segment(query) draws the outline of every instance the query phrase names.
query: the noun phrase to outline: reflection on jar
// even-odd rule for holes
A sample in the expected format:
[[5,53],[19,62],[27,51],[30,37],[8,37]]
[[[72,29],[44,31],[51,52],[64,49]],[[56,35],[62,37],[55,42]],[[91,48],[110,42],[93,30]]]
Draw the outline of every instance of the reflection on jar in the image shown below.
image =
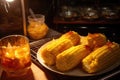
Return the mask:
[[29,21],[28,30],[28,34],[31,39],[37,40],[42,38],[46,36],[44,35],[46,35],[48,31],[48,27],[45,23],[45,16],[41,14],[35,14],[35,18],[34,19],[31,15],[29,16],[28,17],[28,23]]

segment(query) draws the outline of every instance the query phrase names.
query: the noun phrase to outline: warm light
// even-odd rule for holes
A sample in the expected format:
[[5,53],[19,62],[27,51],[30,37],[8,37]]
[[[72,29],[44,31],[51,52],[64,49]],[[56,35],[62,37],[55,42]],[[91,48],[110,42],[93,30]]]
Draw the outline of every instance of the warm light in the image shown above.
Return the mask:
[[13,2],[15,0],[5,0],[8,2]]
[[0,44],[0,53],[2,53],[0,56],[0,64],[2,64],[2,67],[5,72],[10,76],[15,76],[13,77],[17,76],[21,76],[25,75],[30,68],[31,64],[30,48],[28,39],[26,39],[28,38],[23,36],[17,35],[10,35],[12,36],[8,36],[6,37],[1,39],[0,42],[1,46]]

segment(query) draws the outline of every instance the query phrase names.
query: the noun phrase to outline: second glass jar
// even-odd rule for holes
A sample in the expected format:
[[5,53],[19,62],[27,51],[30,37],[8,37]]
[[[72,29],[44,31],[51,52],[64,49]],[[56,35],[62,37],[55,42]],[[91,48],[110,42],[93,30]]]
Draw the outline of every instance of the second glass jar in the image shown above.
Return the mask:
[[48,27],[45,22],[45,16],[41,14],[35,14],[34,16],[30,16],[32,15],[28,16],[28,20],[29,24],[27,30],[28,30],[28,34],[31,39],[36,40],[40,39],[46,36],[47,33],[49,28]]

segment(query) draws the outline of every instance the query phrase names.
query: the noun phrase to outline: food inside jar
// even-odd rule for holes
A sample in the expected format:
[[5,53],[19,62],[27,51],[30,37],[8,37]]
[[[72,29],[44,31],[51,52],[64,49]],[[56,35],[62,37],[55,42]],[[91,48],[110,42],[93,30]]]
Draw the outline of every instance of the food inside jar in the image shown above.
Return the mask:
[[9,47],[11,46],[7,47],[4,46],[5,49],[6,47],[6,51],[3,51],[2,55],[3,54],[1,58],[1,63],[3,67],[4,70],[10,71],[14,71],[19,69],[23,69],[30,66],[31,65],[31,61],[30,57],[31,59],[29,52],[29,48],[27,48],[25,47],[29,45],[25,45],[25,46],[21,48],[18,46],[13,46]]

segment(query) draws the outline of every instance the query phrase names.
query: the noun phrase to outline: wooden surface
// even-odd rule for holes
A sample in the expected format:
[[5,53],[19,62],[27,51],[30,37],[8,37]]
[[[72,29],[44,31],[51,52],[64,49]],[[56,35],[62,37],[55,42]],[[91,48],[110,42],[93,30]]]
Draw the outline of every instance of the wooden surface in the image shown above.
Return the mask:
[[2,77],[0,80],[52,80],[52,78],[48,75],[50,74],[46,74],[43,70],[38,67],[33,63],[32,62],[31,68],[26,75],[17,77],[8,77],[5,72],[3,72]]

